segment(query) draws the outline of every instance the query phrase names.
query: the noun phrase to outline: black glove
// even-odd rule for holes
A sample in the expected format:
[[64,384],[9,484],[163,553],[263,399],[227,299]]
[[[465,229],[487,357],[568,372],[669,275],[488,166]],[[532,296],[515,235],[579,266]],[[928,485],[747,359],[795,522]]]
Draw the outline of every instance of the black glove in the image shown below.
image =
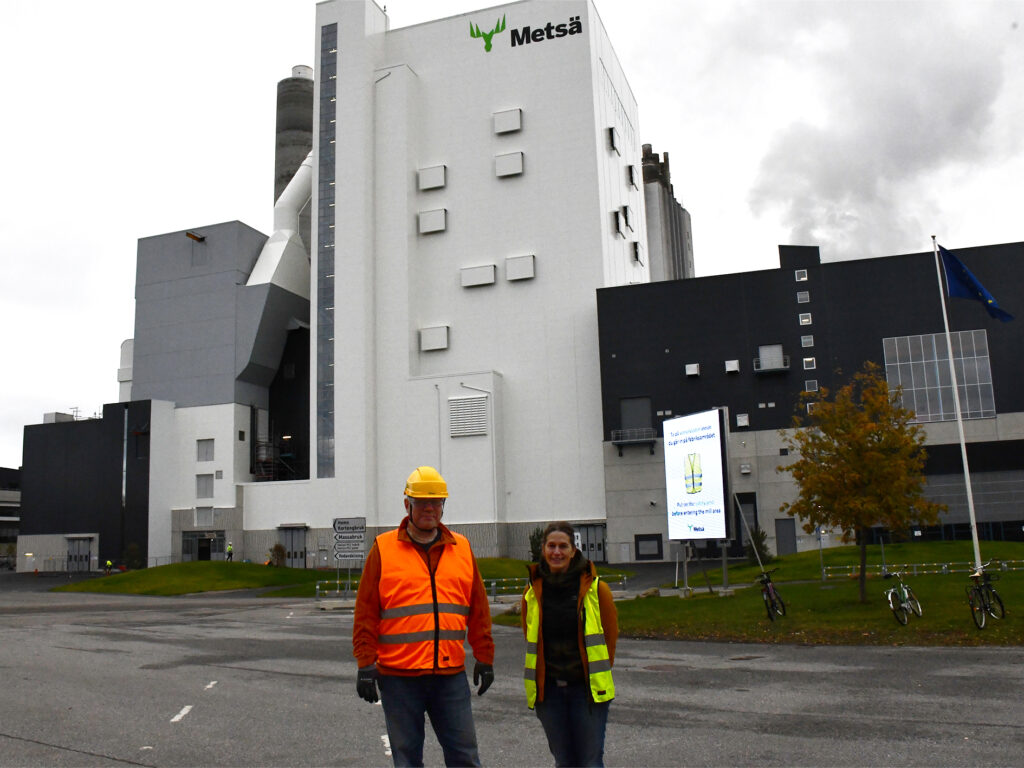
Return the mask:
[[482,696],[494,681],[493,665],[476,662],[474,667],[473,678],[473,685],[479,685],[477,693]]
[[379,699],[377,688],[377,681],[379,674],[375,665],[359,668],[357,675],[357,693],[361,698],[370,703],[376,703]]

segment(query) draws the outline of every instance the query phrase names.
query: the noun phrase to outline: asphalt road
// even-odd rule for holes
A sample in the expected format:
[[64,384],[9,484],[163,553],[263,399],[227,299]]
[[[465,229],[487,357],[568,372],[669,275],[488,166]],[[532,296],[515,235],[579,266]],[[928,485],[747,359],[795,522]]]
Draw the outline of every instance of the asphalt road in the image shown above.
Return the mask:
[[[318,610],[312,601],[264,599],[241,595],[153,598],[52,594],[21,578],[0,580],[0,764],[7,766],[279,766],[390,766],[381,707],[363,703],[354,693],[355,666],[350,653],[351,613]],[[1024,766],[1024,649],[965,649],[785,646],[623,640],[613,670],[618,694],[611,711],[605,751],[608,766]],[[520,631],[496,626],[496,682],[488,693],[473,700],[482,760],[490,766],[552,765],[540,726],[525,706],[521,677],[523,645]],[[442,765],[440,750],[428,728],[426,764]]]

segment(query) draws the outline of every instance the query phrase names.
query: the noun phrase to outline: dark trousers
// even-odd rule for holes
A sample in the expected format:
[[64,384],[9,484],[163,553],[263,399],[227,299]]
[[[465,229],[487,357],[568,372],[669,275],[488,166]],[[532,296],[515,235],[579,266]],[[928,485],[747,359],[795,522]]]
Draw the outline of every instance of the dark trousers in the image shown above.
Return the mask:
[[544,729],[550,750],[559,768],[570,767],[603,768],[603,754],[606,726],[610,702],[591,703],[587,683],[560,685],[554,680],[546,680],[544,690],[544,699],[535,705],[535,711]]
[[468,681],[464,672],[447,675],[428,675],[405,677],[382,675],[379,684],[393,761],[396,767],[423,766],[424,715],[429,716],[432,728],[443,750],[446,766],[480,766]]

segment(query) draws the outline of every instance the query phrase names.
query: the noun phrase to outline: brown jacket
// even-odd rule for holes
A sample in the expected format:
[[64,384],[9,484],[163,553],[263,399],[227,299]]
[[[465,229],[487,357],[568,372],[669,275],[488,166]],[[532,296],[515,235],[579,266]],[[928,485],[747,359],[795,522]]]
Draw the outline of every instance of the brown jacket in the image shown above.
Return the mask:
[[[598,582],[598,595],[602,625],[610,661],[614,666],[615,651],[618,634],[617,613],[610,588],[603,580]],[[538,564],[531,564],[529,577],[538,605],[540,626],[538,632],[536,676],[537,692],[537,701],[544,701],[545,667],[543,636],[543,602],[542,595],[543,581]],[[584,599],[586,594],[597,575],[596,568],[592,562],[588,561],[587,566],[580,578],[580,589],[577,605],[578,646],[585,673],[589,674],[587,658],[584,642],[584,627],[580,617]],[[526,601],[524,596],[521,600],[521,624],[525,638],[527,628]]]
[[[352,639],[354,655],[360,668],[377,663],[378,628],[381,610],[379,588],[381,569],[381,556],[375,541],[365,561],[356,599]],[[483,582],[474,558],[470,611],[467,622],[467,637],[476,660],[481,663],[493,664],[494,644],[491,633],[490,607]],[[439,525],[441,539],[426,552],[416,546],[417,553],[421,556],[431,572],[435,571],[445,548],[456,545],[456,540],[446,526]],[[448,668],[436,670],[412,670],[389,668],[376,664],[382,675],[413,676],[427,674],[453,674],[463,672],[466,667]],[[398,529],[398,540],[414,543],[407,532],[408,518],[404,518]]]

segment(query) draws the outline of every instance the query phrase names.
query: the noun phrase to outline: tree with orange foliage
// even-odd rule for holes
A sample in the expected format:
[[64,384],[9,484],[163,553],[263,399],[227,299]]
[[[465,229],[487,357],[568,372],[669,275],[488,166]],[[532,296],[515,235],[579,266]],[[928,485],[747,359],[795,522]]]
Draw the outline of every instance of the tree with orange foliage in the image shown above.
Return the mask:
[[843,542],[856,541],[860,548],[860,602],[866,602],[866,555],[869,530],[877,524],[896,532],[905,532],[911,523],[934,524],[945,507],[927,500],[923,496],[925,451],[923,426],[912,422],[915,414],[899,405],[899,390],[891,391],[878,366],[870,361],[847,384],[834,393],[824,388],[814,393],[804,392],[794,420],[794,429],[781,431],[784,444],[799,456],[791,463],[776,469],[791,473],[800,490],[796,502],[781,505],[780,510],[804,520],[803,529],[810,534],[818,525],[841,529]]

